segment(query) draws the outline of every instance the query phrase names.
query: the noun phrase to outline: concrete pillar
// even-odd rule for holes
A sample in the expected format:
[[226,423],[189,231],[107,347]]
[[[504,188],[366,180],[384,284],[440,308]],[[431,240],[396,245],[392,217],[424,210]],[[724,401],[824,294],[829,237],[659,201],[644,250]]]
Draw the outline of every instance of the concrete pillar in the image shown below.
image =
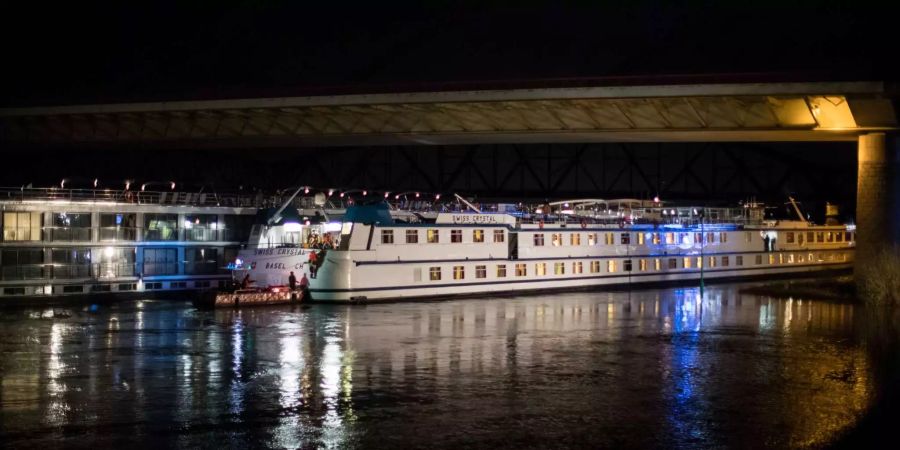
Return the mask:
[[855,265],[857,275],[872,262],[872,257],[881,249],[891,245],[900,245],[900,144],[898,137],[879,133],[860,135],[858,142],[858,180],[856,213],[857,237]]

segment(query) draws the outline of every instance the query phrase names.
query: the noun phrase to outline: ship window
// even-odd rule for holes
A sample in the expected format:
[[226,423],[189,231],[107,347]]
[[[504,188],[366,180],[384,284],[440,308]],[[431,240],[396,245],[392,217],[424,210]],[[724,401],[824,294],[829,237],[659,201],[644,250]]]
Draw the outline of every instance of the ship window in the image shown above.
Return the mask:
[[703,261],[702,257],[697,256],[699,257],[695,258],[697,259],[697,268],[702,268],[703,266]]
[[817,232],[816,235],[816,242],[821,243],[825,242],[824,241],[824,233],[822,232]]
[[596,245],[597,241],[597,234],[595,233],[589,233],[588,236],[588,244],[589,246],[593,246]]
[[771,265],[775,264],[775,255],[770,254],[768,260],[768,264]]
[[381,243],[384,244],[392,244],[394,243],[394,239],[393,230],[381,230]]
[[694,243],[698,244],[702,244],[702,233],[697,232],[695,233],[694,234]]
[[562,244],[562,234],[560,233],[553,233],[552,236],[552,245],[555,246],[561,246]]
[[645,237],[644,233],[637,233],[637,244],[640,245],[644,245],[645,243]]
[[786,235],[786,243],[791,244],[795,242],[794,232],[787,232]]
[[578,261],[580,262],[574,262],[573,265],[573,273],[575,274],[579,274],[583,273],[583,266],[582,262]]
[[752,233],[748,231],[749,232],[745,232],[745,238],[748,243],[752,241]]
[[439,230],[437,229],[430,229],[428,230],[427,231],[427,242],[430,243],[439,243]]
[[599,273],[600,271],[600,261],[591,261],[590,268],[591,273]]
[[546,263],[536,263],[535,268],[536,275],[540,276],[542,275],[546,275]]
[[624,271],[628,271],[628,272],[632,271],[632,260],[628,259],[629,260],[624,260],[623,267]]
[[757,265],[761,265],[762,263],[762,255],[756,255],[755,260],[755,264]]
[[[679,233],[679,240],[681,244],[688,244],[689,234],[690,233]],[[701,242],[698,238],[697,243]]]
[[743,257],[742,255],[738,255],[735,259],[735,265],[738,266],[743,266]]
[[674,233],[670,232],[666,232],[668,233],[665,233],[665,243],[670,245],[675,244],[675,238]]
[[454,266],[453,269],[453,279],[456,280],[460,280],[465,278],[465,271],[464,266]]
[[797,238],[798,244],[802,245],[804,242],[804,233],[800,232],[798,233],[797,234]]
[[660,271],[661,269],[661,262],[659,258],[656,258],[654,261],[654,268],[656,271]]
[[91,241],[91,213],[71,213],[61,212],[59,213],[51,213],[51,226],[46,227],[49,236],[49,240],[58,241]]
[[844,237],[846,242],[850,242],[851,240],[851,233],[849,232],[844,232]]
[[248,241],[255,221],[255,216],[251,215],[234,215],[230,214],[224,216],[224,222],[221,228],[222,232],[220,238],[222,241],[237,242],[244,242]]
[[608,260],[607,263],[607,272],[611,273],[615,273],[617,269],[616,261],[614,260]]
[[3,241],[37,241],[41,239],[41,213],[37,212],[4,212],[2,216],[3,222]]
[[168,241],[177,240],[178,236],[178,223],[176,214],[144,214],[144,231],[143,240],[148,241]]
[[660,244],[660,234],[658,233],[652,233],[652,242],[655,246],[656,245]]
[[691,268],[692,266],[692,259],[689,257],[684,257],[683,260],[683,264],[684,268]]
[[842,242],[843,240],[843,233],[841,232],[836,232],[835,235],[835,241],[838,242]]
[[481,243],[484,242],[484,230],[479,229],[475,229],[474,231],[473,229],[473,242],[477,243]]
[[677,269],[677,259],[673,258],[669,258],[671,259],[668,259],[668,269]]
[[523,263],[521,264],[516,264],[515,269],[516,267],[516,276],[527,276],[527,265]]
[[219,270],[218,248],[211,248],[189,247],[184,250],[185,257],[184,270],[186,274],[203,274],[207,275],[216,274]]
[[827,232],[826,234],[825,232],[826,242],[830,243],[834,242],[834,237],[832,232]]
[[502,243],[505,241],[504,232],[503,230],[493,230],[493,242],[496,243]]
[[720,231],[719,236],[720,243],[726,243],[727,241],[727,233],[725,232],[721,232]]
[[814,232],[810,231],[806,233],[806,239],[808,243],[815,243]]
[[99,216],[100,221],[99,238],[102,241],[115,241],[126,240],[130,241],[135,239],[136,219],[136,214],[108,213],[101,213]]
[[723,256],[722,259],[722,266],[725,267],[729,266],[729,257],[727,256]]
[[0,250],[0,280],[16,280],[44,278],[44,254],[43,249],[37,248],[9,248]]
[[218,215],[214,214],[193,214],[184,216],[185,240],[192,241],[218,241]]
[[792,264],[795,263],[795,256],[793,253],[788,255],[787,262],[788,264]]
[[710,244],[714,243],[715,239],[715,234],[711,232],[708,232],[706,236],[707,240],[707,243]]
[[542,233],[534,233],[533,238],[534,246],[543,246],[544,244],[544,234]]
[[565,274],[565,263],[561,262],[557,262],[556,264],[555,262],[554,273],[557,275],[561,275]]
[[621,233],[621,244],[630,244],[631,240],[631,238],[630,233]]
[[648,260],[643,259],[639,260],[639,270],[642,271],[646,271],[647,269],[647,261]]
[[606,245],[614,245],[614,234],[612,233],[605,233],[605,241]]
[[451,243],[461,243],[462,241],[462,230],[451,230]]
[[145,248],[143,251],[143,275],[174,275],[178,273],[177,260],[177,249],[171,248]]
[[55,248],[51,250],[52,274],[52,278],[87,278],[91,276],[91,249],[77,248],[71,248],[59,249]]
[[476,278],[486,278],[486,266],[484,265],[477,265],[475,268]]
[[406,236],[406,243],[409,244],[417,244],[418,242],[418,230],[406,230],[405,234]]
[[574,233],[570,235],[570,245],[576,246],[581,244],[581,234],[579,233]]
[[431,267],[429,268],[429,272],[430,280],[433,281],[437,281],[441,280],[441,268],[439,267]]
[[498,278],[502,278],[506,277],[506,265],[497,265],[497,270],[496,274]]
[[784,264],[784,254],[778,254],[779,264]]
[[714,256],[710,256],[709,259],[709,267],[711,268],[716,267],[716,257]]

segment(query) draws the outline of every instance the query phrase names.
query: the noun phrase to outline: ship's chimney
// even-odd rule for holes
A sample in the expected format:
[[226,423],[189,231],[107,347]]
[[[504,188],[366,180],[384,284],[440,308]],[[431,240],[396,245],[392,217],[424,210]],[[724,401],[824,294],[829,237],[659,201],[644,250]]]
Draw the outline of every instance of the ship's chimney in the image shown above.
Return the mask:
[[838,205],[826,202],[826,225],[839,225],[840,223],[838,219],[839,213],[839,209]]

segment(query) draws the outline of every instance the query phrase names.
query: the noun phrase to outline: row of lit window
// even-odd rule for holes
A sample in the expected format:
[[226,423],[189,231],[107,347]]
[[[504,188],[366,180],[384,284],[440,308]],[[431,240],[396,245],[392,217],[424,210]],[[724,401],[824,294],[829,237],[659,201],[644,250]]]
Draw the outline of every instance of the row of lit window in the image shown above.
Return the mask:
[[[636,245],[644,245],[648,239],[652,244],[657,245],[664,241],[670,245],[691,243],[691,233],[676,233],[672,232],[662,233],[636,233]],[[587,233],[587,245],[597,245],[601,236],[605,245],[614,245],[619,244],[630,245],[632,241],[632,233],[619,233],[619,240],[615,239],[617,233],[608,232],[604,233]],[[727,242],[727,232],[707,232],[705,241],[710,244]],[[564,238],[563,233],[551,233],[551,246],[564,246]],[[581,233],[569,233],[569,245],[573,246],[582,245]],[[533,233],[533,246],[545,246],[545,233]],[[693,242],[701,243],[703,239],[703,233],[693,233]]]
[[[415,244],[419,243],[419,229],[407,229],[405,232],[405,242],[408,244]],[[395,244],[394,230],[389,229],[381,230],[381,244]],[[440,234],[438,229],[428,229],[426,232],[426,243],[440,243]],[[463,230],[460,229],[450,230],[450,243],[463,243]],[[472,242],[479,243],[485,242],[486,232],[482,229],[474,229],[472,232]],[[493,230],[492,239],[493,243],[501,243],[505,242],[505,237],[504,230]]]
[[[843,253],[839,254],[819,254],[817,259],[814,253],[804,254],[772,254],[768,255],[768,265],[791,264],[808,262],[824,262],[847,261],[847,255]],[[696,256],[689,256],[680,258],[669,258],[665,260],[666,270],[703,268],[704,257]],[[627,272],[634,271],[635,267],[632,259],[621,260],[621,268],[618,260],[606,260],[606,273]],[[661,271],[664,263],[661,258],[637,260],[637,271]],[[730,267],[732,261],[729,256],[710,256],[705,258],[710,268],[719,267]],[[534,263],[534,272],[536,276],[544,276],[548,274],[548,262]],[[518,263],[514,265],[515,277],[528,276],[528,263]],[[555,262],[552,267],[554,275],[566,275],[567,262]],[[465,279],[465,266],[452,266],[452,276],[454,280]],[[435,266],[429,268],[429,280],[434,281],[442,280],[441,267]],[[576,261],[571,263],[571,274],[583,274],[585,269],[583,261]],[[475,265],[475,279],[482,279],[487,277],[487,265]],[[498,264],[496,268],[496,278],[507,278],[507,264]],[[600,273],[602,265],[600,261],[589,261],[589,273]],[[733,261],[735,266],[744,266],[744,256],[736,255]],[[764,261],[763,255],[755,255],[755,265],[763,265]]]
[[796,236],[794,232],[786,232],[786,243],[791,244],[795,242],[800,245],[804,244],[804,240],[809,243],[819,243],[848,242],[852,242],[854,237],[852,232],[847,231],[825,232],[818,232],[809,231],[805,232],[796,232]]

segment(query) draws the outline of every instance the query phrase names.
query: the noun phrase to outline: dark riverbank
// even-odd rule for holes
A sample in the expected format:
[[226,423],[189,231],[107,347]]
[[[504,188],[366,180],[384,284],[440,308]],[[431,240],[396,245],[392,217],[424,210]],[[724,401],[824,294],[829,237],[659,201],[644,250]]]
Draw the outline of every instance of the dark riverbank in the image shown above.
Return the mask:
[[823,301],[831,301],[849,303],[858,303],[856,288],[852,275],[838,275],[840,276],[815,277],[799,279],[777,280],[761,284],[747,286],[740,289],[742,293],[768,296],[776,298],[786,299],[790,298],[799,299],[811,299]]

